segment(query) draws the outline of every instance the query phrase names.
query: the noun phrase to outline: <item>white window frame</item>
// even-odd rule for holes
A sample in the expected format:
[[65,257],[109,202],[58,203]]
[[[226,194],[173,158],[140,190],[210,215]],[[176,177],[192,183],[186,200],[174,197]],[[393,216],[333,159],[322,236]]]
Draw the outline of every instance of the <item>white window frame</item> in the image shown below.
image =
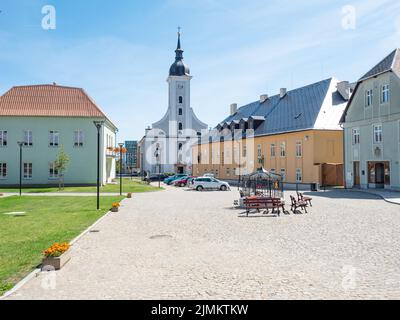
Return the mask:
[[[54,162],[49,162],[48,169],[48,174],[49,180],[51,180],[58,179],[59,177],[59,173],[57,169],[55,169],[56,165],[56,163]],[[50,172],[53,171],[53,173]],[[57,172],[57,174],[54,173]]]
[[400,145],[400,119],[398,122],[398,139]]
[[[0,180],[6,180],[8,177],[8,166],[7,162],[0,162]],[[3,169],[5,168],[5,175]]]
[[390,88],[389,84],[386,84],[381,86],[381,104],[388,103],[390,100]]
[[26,180],[32,180],[33,176],[33,166],[32,162],[24,162],[23,165],[23,179]]
[[296,156],[297,158],[301,158],[303,156],[303,152],[302,143],[301,141],[297,141],[296,144]]
[[302,170],[301,168],[297,168],[296,171],[296,182],[300,182],[304,181],[302,179]]
[[257,147],[257,155],[260,159],[262,156],[262,148],[261,144],[258,144]]
[[33,145],[33,134],[32,130],[24,130],[23,133],[23,139],[24,147],[32,147]]
[[[49,147],[52,148],[58,148],[60,144],[60,132],[56,130],[50,130],[49,133]],[[56,143],[57,141],[57,145]]]
[[371,107],[373,103],[373,90],[371,89],[367,90],[366,89],[365,96],[365,107]]
[[360,144],[360,130],[357,126],[357,128],[352,128],[351,132],[353,133],[351,135],[352,139],[352,145],[356,145]]
[[[381,144],[383,141],[383,128],[382,124],[375,124],[372,126],[373,136],[373,143],[376,144]],[[380,132],[380,138],[379,142],[376,138],[376,131],[375,129],[380,127],[380,131],[377,132]]]
[[276,157],[276,146],[273,142],[270,146],[270,153],[271,157]]
[[73,135],[74,143],[74,147],[76,148],[80,148],[84,147],[84,134],[83,130],[79,129],[78,129],[74,131]]
[[[0,147],[7,147],[8,145],[8,131],[6,130],[0,130],[0,134],[1,140],[0,138],[1,144],[0,142]],[[5,145],[4,143],[5,141]]]
[[280,145],[280,156],[281,158],[285,158],[286,156],[286,142],[281,142]]

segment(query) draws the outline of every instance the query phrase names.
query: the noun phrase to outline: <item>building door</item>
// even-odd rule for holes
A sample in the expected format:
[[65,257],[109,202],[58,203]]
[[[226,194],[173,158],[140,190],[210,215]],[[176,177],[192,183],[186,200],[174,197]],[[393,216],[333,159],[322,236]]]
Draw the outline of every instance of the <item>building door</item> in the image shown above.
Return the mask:
[[178,168],[177,166],[177,173],[179,174],[183,174],[184,172],[183,173],[184,169],[183,166],[179,166]]
[[384,188],[385,185],[390,186],[390,163],[389,161],[385,161],[383,162],[368,162],[368,170],[369,174],[368,181],[370,185],[370,187],[380,188]]
[[377,187],[384,187],[385,179],[385,168],[383,163],[376,163],[375,166],[375,182]]
[[354,161],[353,164],[353,177],[354,181],[353,182],[354,186],[360,186],[360,162],[358,161]]

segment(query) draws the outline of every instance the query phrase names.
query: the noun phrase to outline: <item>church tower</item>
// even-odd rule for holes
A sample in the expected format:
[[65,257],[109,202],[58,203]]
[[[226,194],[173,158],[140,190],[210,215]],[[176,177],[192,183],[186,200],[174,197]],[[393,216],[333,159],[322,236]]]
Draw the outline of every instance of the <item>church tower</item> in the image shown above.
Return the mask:
[[192,128],[190,109],[190,82],[192,78],[190,74],[190,70],[183,60],[183,51],[181,48],[180,29],[178,35],[178,39],[175,61],[171,66],[169,72],[169,76],[167,80],[169,87],[169,99],[170,121],[176,122],[176,128],[169,128],[173,131],[176,131],[177,135],[182,134],[186,131],[185,129]]
[[151,173],[164,172],[171,172],[192,174],[192,149],[193,141],[197,142],[203,130],[207,130],[207,125],[199,120],[196,116],[191,106],[190,97],[190,83],[192,78],[189,67],[184,63],[180,28],[178,28],[178,37],[177,46],[175,52],[175,60],[169,70],[169,74],[167,79],[168,87],[168,109],[163,118],[146,130],[146,135],[142,143],[141,149],[144,150],[143,163],[142,171],[146,171]]

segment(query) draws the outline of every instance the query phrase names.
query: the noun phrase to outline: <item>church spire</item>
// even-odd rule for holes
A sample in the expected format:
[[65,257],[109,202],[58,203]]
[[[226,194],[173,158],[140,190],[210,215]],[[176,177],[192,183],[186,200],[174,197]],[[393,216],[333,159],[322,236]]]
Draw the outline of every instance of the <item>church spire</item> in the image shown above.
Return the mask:
[[180,39],[181,33],[181,27],[178,27],[178,36],[177,49],[175,50],[176,54],[176,60],[182,60],[183,58],[183,52],[184,52],[181,48],[181,43]]
[[181,27],[178,27],[178,34],[177,47],[175,51],[176,55],[175,60],[175,62],[171,65],[169,73],[170,76],[185,76],[183,75],[189,76],[190,74],[190,70],[188,66],[184,63],[183,58],[183,52],[184,52],[181,47]]

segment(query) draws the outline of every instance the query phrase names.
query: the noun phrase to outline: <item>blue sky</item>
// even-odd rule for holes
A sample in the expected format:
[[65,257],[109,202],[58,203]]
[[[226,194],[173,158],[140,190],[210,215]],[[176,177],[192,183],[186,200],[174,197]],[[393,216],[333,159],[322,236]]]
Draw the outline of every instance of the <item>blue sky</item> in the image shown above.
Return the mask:
[[[294,88],[334,76],[342,80],[354,81],[392,50],[400,45],[400,2],[396,0],[321,1],[215,0],[154,0],[148,1],[126,0],[111,1],[107,0],[0,0],[0,93],[15,85],[53,83],[83,87],[120,128],[119,139],[140,139],[146,126],[160,119],[167,109],[167,79],[169,67],[174,61],[177,26],[182,26],[182,44],[186,63],[190,66],[193,77],[191,104],[199,118],[213,127],[228,115],[230,104],[235,102],[241,105],[257,100],[260,94],[277,94],[280,87]],[[57,10],[56,30],[43,30],[41,26],[43,5],[53,5]],[[355,7],[356,24],[354,29],[342,28],[342,9],[346,4]]]

